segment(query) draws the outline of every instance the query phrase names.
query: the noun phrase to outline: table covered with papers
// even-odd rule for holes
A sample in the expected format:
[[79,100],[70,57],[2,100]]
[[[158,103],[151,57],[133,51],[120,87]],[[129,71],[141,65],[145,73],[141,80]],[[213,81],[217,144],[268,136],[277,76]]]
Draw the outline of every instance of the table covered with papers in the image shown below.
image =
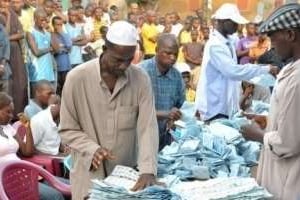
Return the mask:
[[[161,150],[158,155],[158,175],[159,181],[165,183],[166,187],[153,186],[141,191],[135,193],[130,191],[139,177],[139,173],[130,168],[122,166],[117,166],[111,175],[103,180],[93,180],[93,187],[90,191],[90,199],[95,200],[117,199],[128,200],[148,199],[179,200],[206,200],[229,199],[266,199],[273,196],[267,191],[256,183],[255,179],[250,177],[251,167],[257,165],[260,151],[260,144],[255,142],[246,141],[239,131],[240,126],[251,122],[247,118],[237,115],[233,119],[229,119],[216,120],[208,125],[198,121],[193,117],[193,105],[185,103],[182,110],[182,121],[176,122],[177,128],[171,132],[174,139],[172,143]],[[257,113],[268,112],[268,106],[257,101],[252,109]]]

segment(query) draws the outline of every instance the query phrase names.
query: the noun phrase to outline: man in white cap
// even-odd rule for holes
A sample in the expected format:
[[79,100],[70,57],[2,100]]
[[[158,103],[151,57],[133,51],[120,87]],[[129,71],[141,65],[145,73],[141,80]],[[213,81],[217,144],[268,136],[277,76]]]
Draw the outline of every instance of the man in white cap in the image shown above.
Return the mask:
[[158,131],[154,101],[150,80],[146,73],[141,69],[130,65],[134,55],[137,42],[137,29],[126,21],[119,21],[112,24],[108,30],[105,43],[105,50],[99,59],[95,59],[81,65],[74,69],[68,74],[62,95],[61,110],[60,132],[62,141],[70,145],[73,163],[70,175],[72,187],[72,199],[77,200],[81,200],[88,194],[88,190],[91,186],[91,179],[98,178],[102,179],[109,175],[116,165],[123,165],[133,167],[137,165],[137,167],[141,175],[133,190],[138,190],[154,184],[157,171]]
[[198,83],[196,95],[196,105],[202,119],[208,122],[220,118],[230,118],[234,113],[238,111],[239,103],[239,91],[240,81],[247,80],[259,75],[268,73],[277,74],[279,68],[271,66],[260,66],[251,64],[243,65],[238,65],[235,49],[230,36],[237,31],[238,25],[247,23],[246,19],[240,15],[238,8],[235,4],[225,3],[216,12],[213,17],[217,20],[217,27],[212,33],[208,41],[205,46],[200,79]]

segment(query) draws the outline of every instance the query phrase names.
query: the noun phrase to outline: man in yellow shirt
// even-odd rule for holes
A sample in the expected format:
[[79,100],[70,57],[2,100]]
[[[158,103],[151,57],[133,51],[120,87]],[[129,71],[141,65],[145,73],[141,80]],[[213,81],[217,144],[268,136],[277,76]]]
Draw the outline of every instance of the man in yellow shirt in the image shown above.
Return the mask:
[[24,6],[22,10],[21,15],[19,18],[20,21],[23,27],[24,32],[28,32],[33,28],[34,24],[34,17],[33,17],[35,9],[35,1],[31,0],[25,0],[24,2]]
[[157,27],[155,23],[156,19],[156,15],[155,11],[151,10],[148,10],[147,13],[147,23],[146,21],[142,27],[141,31],[141,35],[142,37],[145,53],[144,59],[148,59],[154,56],[156,51],[156,45],[157,37],[159,33]]
[[105,26],[104,22],[102,21],[103,13],[103,9],[101,7],[97,7],[96,9],[95,7],[94,14],[94,29],[93,34],[92,32],[95,41],[99,39],[101,39],[100,27]]

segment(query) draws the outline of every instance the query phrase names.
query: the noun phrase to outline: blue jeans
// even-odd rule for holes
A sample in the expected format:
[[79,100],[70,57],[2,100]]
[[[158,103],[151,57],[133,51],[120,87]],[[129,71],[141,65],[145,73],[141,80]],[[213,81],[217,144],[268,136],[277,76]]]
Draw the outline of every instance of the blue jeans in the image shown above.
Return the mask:
[[[40,182],[38,186],[39,188],[39,194],[40,200],[65,200],[65,199],[62,193],[61,193],[57,190],[49,185],[46,181],[42,181],[44,182]],[[57,177],[55,178],[59,179],[62,182],[68,184],[70,184],[69,180],[63,178]]]

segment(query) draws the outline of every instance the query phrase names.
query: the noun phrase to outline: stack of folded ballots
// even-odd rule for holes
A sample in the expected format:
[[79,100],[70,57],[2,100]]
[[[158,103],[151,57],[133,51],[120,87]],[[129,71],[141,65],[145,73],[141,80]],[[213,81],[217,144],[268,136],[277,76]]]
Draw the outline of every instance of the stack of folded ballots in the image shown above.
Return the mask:
[[263,188],[259,186],[253,178],[230,177],[228,178],[218,178],[205,181],[182,182],[174,186],[172,189],[173,192],[180,194],[183,200],[227,200],[231,199],[254,200],[265,199],[272,198],[272,195],[268,191]]
[[194,111],[193,105],[185,103],[182,110],[183,116],[183,121],[176,130],[171,133],[175,141],[170,145],[165,147],[159,154],[158,174],[162,177],[166,175],[177,175],[181,180],[200,179],[206,179],[220,177],[228,177],[233,176],[250,177],[250,167],[257,165],[260,149],[260,145],[255,142],[249,142],[244,139],[239,131],[240,126],[248,122],[248,119],[217,120],[207,125],[197,122],[193,115]]
[[[138,172],[131,168],[123,166],[116,166],[116,167],[110,176],[103,180],[92,180],[93,184],[93,188],[90,191],[89,199],[92,200],[115,200],[113,199],[120,200],[143,200],[147,199],[152,200],[179,200],[182,198],[174,193],[172,193],[169,189],[162,187],[156,186],[152,186],[145,189],[141,191],[135,192],[129,191],[134,185],[138,179],[139,175]],[[172,177],[167,185],[171,186],[172,182],[177,180],[176,177]]]

